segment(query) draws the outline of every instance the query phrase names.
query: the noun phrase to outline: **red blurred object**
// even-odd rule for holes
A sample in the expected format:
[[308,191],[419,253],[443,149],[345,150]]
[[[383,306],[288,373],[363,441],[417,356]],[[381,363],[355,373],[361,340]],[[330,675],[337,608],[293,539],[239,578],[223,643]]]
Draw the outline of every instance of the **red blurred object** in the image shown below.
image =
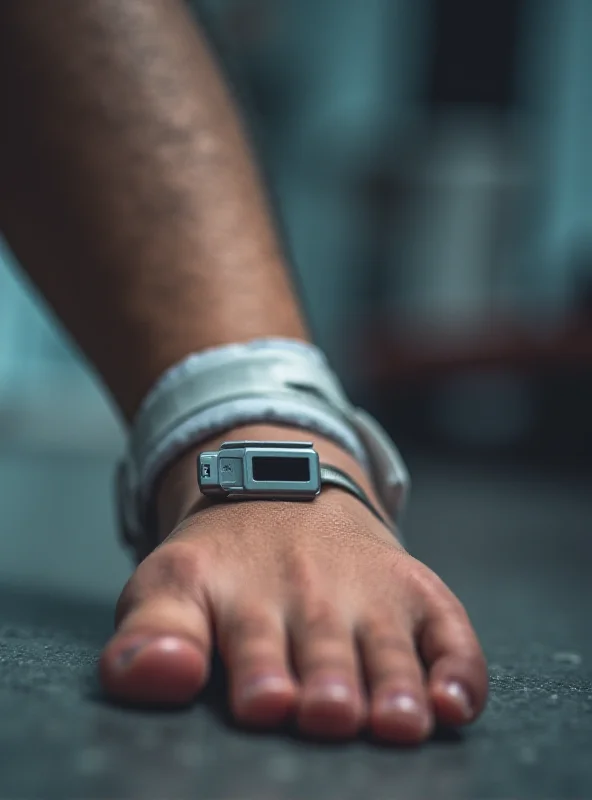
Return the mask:
[[358,377],[377,385],[401,380],[412,381],[455,372],[492,367],[515,368],[525,372],[549,371],[569,365],[592,367],[592,324],[588,320],[574,322],[545,333],[530,326],[513,323],[495,323],[455,340],[446,335],[441,338],[433,334],[423,337],[410,337],[408,333],[398,336],[391,327],[388,331],[379,328],[368,333],[358,369]]

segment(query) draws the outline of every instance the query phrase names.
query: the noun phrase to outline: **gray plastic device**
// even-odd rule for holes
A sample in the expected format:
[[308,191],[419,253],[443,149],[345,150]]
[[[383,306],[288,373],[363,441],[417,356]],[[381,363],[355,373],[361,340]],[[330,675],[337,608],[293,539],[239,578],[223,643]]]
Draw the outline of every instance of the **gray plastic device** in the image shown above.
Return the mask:
[[392,532],[393,526],[383,516],[357,482],[337,467],[320,463],[318,455],[311,442],[230,441],[223,443],[218,451],[206,451],[199,454],[197,467],[199,488],[204,495],[220,499],[273,499],[312,500],[319,495],[323,486],[337,487],[355,496]]
[[274,498],[314,499],[321,491],[321,481],[319,457],[311,442],[274,442],[252,441],[234,442],[224,442],[218,451],[203,452],[199,455],[198,478],[200,489],[204,495],[220,497],[255,496],[261,499]]

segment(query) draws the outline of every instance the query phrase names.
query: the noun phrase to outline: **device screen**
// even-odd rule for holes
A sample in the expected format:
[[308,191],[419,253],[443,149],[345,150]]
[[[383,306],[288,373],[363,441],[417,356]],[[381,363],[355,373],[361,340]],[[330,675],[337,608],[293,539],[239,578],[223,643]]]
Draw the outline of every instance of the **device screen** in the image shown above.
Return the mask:
[[308,458],[270,457],[256,457],[252,458],[253,480],[258,481],[289,482],[308,482],[310,479],[310,467]]

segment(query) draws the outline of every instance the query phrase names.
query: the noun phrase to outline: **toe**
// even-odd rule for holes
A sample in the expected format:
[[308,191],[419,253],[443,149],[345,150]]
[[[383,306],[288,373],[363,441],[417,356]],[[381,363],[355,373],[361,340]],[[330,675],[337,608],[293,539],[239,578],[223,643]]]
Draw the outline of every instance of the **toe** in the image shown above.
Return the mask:
[[486,703],[488,691],[488,678],[486,661],[468,617],[462,605],[456,600],[452,603],[437,605],[430,609],[419,636],[420,649],[429,675],[429,693],[438,720],[443,724],[456,726],[472,722],[482,711]]
[[358,640],[370,698],[369,728],[378,739],[404,744],[418,744],[430,734],[433,724],[433,719],[427,694],[422,666],[415,648],[411,623],[402,619],[397,620],[393,617],[382,616],[368,619],[358,626]]
[[220,625],[219,646],[229,677],[231,707],[237,720],[249,725],[264,726],[280,723],[294,712],[297,688],[290,670],[285,624],[279,609],[274,611],[274,604],[259,600],[255,602],[237,602],[236,607],[225,614]]
[[327,603],[311,608],[303,608],[294,615],[291,626],[292,652],[294,664],[300,683],[300,696],[298,708],[298,723],[301,730],[310,735],[333,738],[347,738],[353,736],[359,729],[364,721],[366,710],[361,682],[359,664],[352,629],[340,616],[331,604]]
[[[111,698],[125,702],[151,705],[170,704],[178,705],[190,702],[202,688],[208,677],[211,655],[211,629],[209,609],[205,594],[199,590],[197,582],[187,580],[188,571],[194,576],[189,563],[174,552],[167,553],[147,560],[136,572],[126,586],[118,604],[116,633],[104,649],[99,664],[100,678],[104,689]],[[164,560],[166,564],[167,580],[162,580]]]
[[134,704],[151,705],[183,705],[192,701],[205,682],[206,673],[203,646],[197,644],[195,639],[190,640],[171,635],[145,634],[138,635],[116,636],[103,653],[100,663],[101,681],[107,692],[114,699]]

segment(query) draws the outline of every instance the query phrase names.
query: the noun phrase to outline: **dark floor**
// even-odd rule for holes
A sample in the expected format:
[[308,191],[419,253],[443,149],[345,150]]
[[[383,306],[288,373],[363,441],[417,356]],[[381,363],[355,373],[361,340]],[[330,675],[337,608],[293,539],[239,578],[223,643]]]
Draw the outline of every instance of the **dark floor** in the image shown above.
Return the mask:
[[491,697],[487,712],[477,724],[462,734],[443,733],[419,750],[395,750],[360,741],[344,746],[301,741],[290,733],[255,735],[232,728],[224,712],[222,679],[211,686],[203,702],[186,712],[138,712],[111,707],[102,701],[95,680],[95,660],[111,629],[112,605],[5,589],[0,592],[0,797],[9,799],[134,798],[153,800],[193,798],[237,800],[436,798],[553,798],[592,798],[592,639],[590,632],[592,549],[592,495],[590,477],[564,477],[520,468],[478,468],[426,461],[414,465],[415,493],[406,524],[409,549],[436,569],[466,603],[490,659]]

